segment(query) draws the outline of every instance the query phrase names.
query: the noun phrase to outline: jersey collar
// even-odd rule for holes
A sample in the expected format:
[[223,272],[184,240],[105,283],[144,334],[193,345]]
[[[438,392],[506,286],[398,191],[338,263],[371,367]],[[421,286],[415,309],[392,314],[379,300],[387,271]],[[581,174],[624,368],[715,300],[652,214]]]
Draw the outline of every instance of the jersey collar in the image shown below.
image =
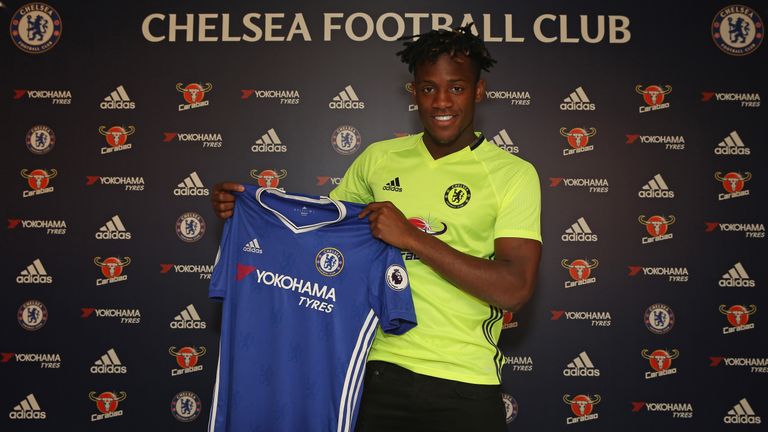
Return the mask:
[[[346,217],[347,211],[345,206],[342,202],[326,197],[321,197],[317,199],[304,196],[285,193],[275,188],[259,188],[255,194],[256,201],[263,207],[271,212],[288,228],[294,233],[299,234],[309,232],[340,221]],[[287,217],[277,210],[270,207],[260,199],[264,193],[272,194],[286,200],[290,200],[307,203],[315,205],[323,205],[332,204],[338,209],[338,216],[335,220],[331,220],[307,225],[297,225]]]

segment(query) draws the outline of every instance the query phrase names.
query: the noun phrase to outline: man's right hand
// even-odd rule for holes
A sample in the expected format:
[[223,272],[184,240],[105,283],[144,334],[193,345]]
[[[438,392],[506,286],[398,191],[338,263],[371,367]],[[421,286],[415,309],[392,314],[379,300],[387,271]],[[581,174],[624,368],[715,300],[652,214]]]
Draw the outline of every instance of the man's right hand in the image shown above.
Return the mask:
[[235,203],[235,196],[230,192],[243,192],[245,189],[243,185],[231,182],[223,182],[214,185],[211,201],[214,212],[219,218],[226,219],[232,216]]

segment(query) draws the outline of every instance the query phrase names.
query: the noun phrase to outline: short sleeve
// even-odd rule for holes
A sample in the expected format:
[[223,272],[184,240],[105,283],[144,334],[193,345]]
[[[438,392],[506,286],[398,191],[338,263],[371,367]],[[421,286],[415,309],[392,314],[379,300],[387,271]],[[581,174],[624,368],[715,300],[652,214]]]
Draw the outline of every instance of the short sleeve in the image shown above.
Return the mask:
[[541,198],[539,178],[535,168],[531,164],[526,162],[523,166],[514,173],[508,183],[503,195],[499,198],[501,202],[494,229],[494,238],[509,237],[533,239],[541,242],[540,218],[541,208]]
[[399,250],[387,245],[380,252],[381,257],[374,257],[369,279],[369,297],[371,305],[379,319],[379,325],[384,332],[395,335],[400,335],[415,327],[417,323],[408,275]]
[[367,204],[374,201],[374,197],[368,181],[368,177],[371,172],[372,168],[371,152],[366,150],[357,157],[346,171],[343,178],[337,187],[333,189],[329,195],[332,199],[347,201],[362,204]]

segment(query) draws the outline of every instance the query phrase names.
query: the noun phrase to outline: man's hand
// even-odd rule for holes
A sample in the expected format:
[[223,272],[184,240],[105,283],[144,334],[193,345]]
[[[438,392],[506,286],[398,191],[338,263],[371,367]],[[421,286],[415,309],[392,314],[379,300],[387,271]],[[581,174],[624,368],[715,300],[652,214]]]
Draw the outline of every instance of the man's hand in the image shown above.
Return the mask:
[[211,196],[211,201],[214,212],[220,219],[226,219],[232,216],[235,203],[235,196],[230,193],[233,192],[241,192],[246,189],[241,184],[230,182],[223,182],[215,185]]
[[412,246],[417,242],[421,232],[408,221],[400,210],[395,205],[388,201],[383,202],[374,202],[367,205],[360,213],[358,217],[363,219],[367,216],[370,223],[372,235],[377,238],[387,243],[400,249],[411,250]]

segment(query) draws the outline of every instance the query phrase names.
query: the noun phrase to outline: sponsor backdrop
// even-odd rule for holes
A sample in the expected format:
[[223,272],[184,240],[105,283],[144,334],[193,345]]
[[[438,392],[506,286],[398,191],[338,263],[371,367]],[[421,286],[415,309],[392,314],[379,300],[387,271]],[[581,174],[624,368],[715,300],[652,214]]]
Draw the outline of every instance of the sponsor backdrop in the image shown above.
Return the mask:
[[[763,2],[645,2],[641,4],[593,2],[393,2],[377,5],[307,2],[224,5],[219,2],[138,1],[105,7],[95,3],[2,1],[1,20],[11,30],[0,44],[4,61],[1,93],[3,244],[0,313],[0,407],[3,430],[172,430],[204,430],[215,376],[220,307],[206,297],[221,226],[209,206],[211,185],[229,179],[310,194],[328,194],[356,155],[370,143],[421,130],[406,88],[410,75],[394,54],[400,47],[397,37],[473,21],[499,63],[487,77],[486,99],[477,109],[477,127],[499,146],[536,164],[542,182],[544,251],[535,298],[517,316],[506,315],[500,346],[506,359],[502,378],[510,430],[568,430],[586,422],[591,430],[670,428],[720,430],[742,423],[756,430],[768,413],[767,286],[765,259],[766,138],[765,106],[768,47],[761,46],[768,9]],[[390,188],[420,188],[395,177]]]

